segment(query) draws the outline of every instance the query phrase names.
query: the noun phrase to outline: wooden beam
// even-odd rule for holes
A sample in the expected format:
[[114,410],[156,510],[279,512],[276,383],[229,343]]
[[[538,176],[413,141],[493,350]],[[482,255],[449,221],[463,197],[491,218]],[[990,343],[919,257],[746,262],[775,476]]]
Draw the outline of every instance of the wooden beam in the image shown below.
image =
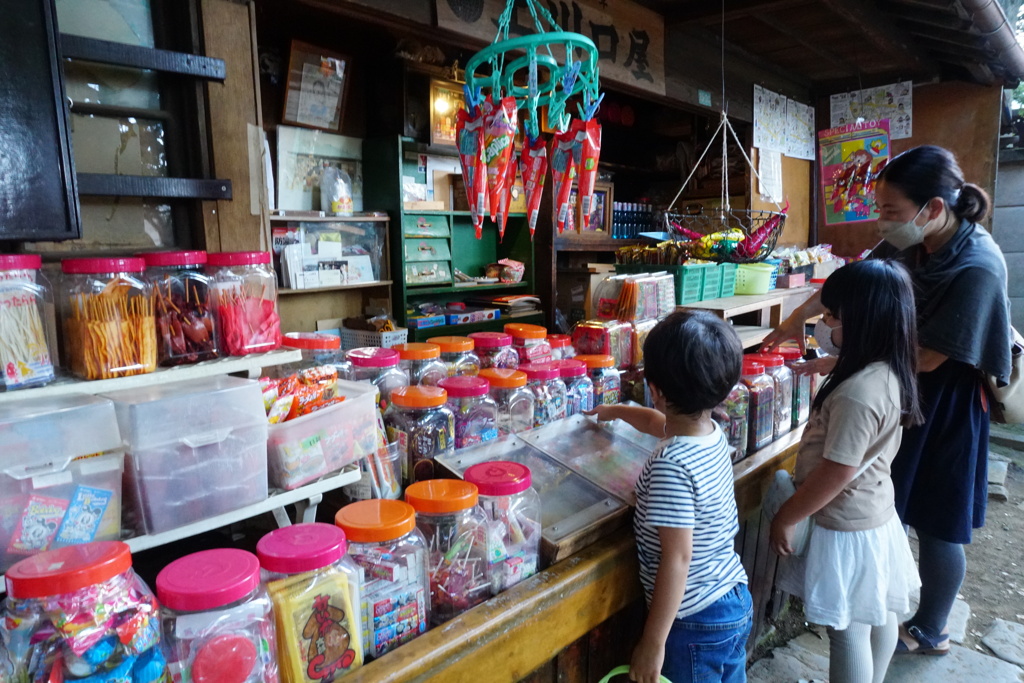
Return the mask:
[[960,33],[968,32],[973,26],[972,22],[953,14],[928,10],[895,7],[887,10],[887,14],[902,22],[918,25],[923,25]]
[[79,195],[87,196],[116,196],[153,197],[177,199],[217,199],[230,200],[232,196],[232,182],[228,180],[212,179],[214,180],[89,173],[77,173]]
[[62,33],[60,37],[63,57],[119,66],[123,66],[221,81],[226,78],[226,68],[223,60],[192,54],[142,47]]
[[935,70],[928,57],[911,44],[903,33],[893,28],[891,19],[872,4],[863,2],[849,2],[845,0],[821,0],[834,14],[857,27],[867,39],[873,43],[879,50],[896,57],[906,63],[908,71],[927,73],[933,73]]
[[859,71],[854,65],[834,52],[816,45],[804,36],[808,35],[795,30],[785,22],[779,21],[764,14],[757,14],[753,18],[769,27],[807,49],[807,50],[845,70],[852,75],[856,75]]
[[[718,3],[695,2],[690,1],[677,9],[664,12],[663,14],[666,26],[681,24],[717,24],[721,22],[723,17],[721,9]],[[747,17],[753,14],[759,15],[768,12],[791,9],[795,7],[810,4],[807,0],[731,0],[727,3],[724,17],[726,22]]]

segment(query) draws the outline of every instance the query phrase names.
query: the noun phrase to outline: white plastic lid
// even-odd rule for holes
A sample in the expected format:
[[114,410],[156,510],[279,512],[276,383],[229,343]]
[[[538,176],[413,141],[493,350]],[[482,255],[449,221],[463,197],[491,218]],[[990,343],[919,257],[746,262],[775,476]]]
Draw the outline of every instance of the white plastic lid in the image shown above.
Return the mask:
[[109,400],[89,395],[75,395],[48,398],[27,399],[5,404],[0,413],[0,470],[15,478],[23,478],[51,463],[53,472],[61,470],[74,458],[119,449],[122,443],[113,403]]

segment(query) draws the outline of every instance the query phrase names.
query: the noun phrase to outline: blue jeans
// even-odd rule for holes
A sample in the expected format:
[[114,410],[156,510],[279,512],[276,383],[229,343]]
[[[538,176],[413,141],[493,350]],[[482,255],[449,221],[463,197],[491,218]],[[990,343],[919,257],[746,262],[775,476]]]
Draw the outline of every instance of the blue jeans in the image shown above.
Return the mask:
[[746,683],[746,645],[752,626],[753,614],[752,599],[746,584],[737,584],[728,593],[698,613],[676,620],[671,629],[666,642],[666,655],[661,674],[672,683]]

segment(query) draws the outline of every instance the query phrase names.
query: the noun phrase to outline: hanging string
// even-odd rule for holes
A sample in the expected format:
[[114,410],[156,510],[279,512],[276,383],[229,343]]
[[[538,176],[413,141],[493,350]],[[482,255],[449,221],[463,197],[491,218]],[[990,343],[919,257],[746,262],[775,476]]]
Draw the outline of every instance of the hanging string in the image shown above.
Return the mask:
[[689,174],[674,198],[666,210],[666,214],[671,211],[677,201],[684,191],[690,181],[700,167],[701,163],[712,148],[712,144],[718,134],[722,129],[726,121],[724,115],[722,119],[698,160],[693,166]]
[[[740,141],[735,131],[726,118],[725,124],[735,140],[740,151],[744,159],[759,182],[759,183],[764,184],[754,165],[746,153],[743,145]],[[768,196],[779,210],[783,212],[782,206],[778,202],[770,193]]]
[[727,110],[726,101],[725,63],[725,0],[721,1],[721,33],[720,38],[721,60],[721,105],[723,113]]

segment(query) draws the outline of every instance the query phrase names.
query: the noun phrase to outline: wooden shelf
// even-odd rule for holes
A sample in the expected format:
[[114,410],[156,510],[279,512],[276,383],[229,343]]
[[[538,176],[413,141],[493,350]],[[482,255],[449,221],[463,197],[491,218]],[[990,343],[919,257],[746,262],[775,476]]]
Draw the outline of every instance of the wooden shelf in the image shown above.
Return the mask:
[[575,251],[580,252],[613,252],[622,247],[643,245],[648,240],[636,239],[614,239],[610,237],[600,238],[578,238],[556,237],[554,246],[556,251],[561,252]]
[[733,329],[738,335],[744,350],[760,346],[764,340],[772,330],[772,328],[766,327],[747,325],[733,325]]
[[687,304],[677,307],[683,309],[702,309],[712,311],[724,319],[750,312],[758,311],[782,304],[785,297],[778,294],[778,290],[773,290],[765,294],[753,295],[738,295],[707,300]]
[[[472,216],[472,212],[468,211],[444,210],[425,210],[403,209],[403,213],[413,215],[427,215],[450,216],[468,217]],[[526,216],[525,212],[508,213],[508,218],[522,218]],[[409,238],[430,238],[432,237],[420,235],[403,235]],[[485,222],[491,223],[489,215],[485,217]]]
[[529,283],[522,282],[517,283],[502,283],[458,286],[452,285],[419,287],[414,285],[407,287],[407,296],[436,294],[486,291],[493,290],[516,289],[528,288]]
[[394,283],[390,280],[379,280],[372,282],[333,286],[321,287],[306,289],[293,289],[283,288],[278,291],[279,295],[284,296],[297,295],[322,292],[339,291],[389,286]]
[[375,212],[371,215],[361,216],[357,215],[353,216],[338,216],[316,217],[290,216],[271,215],[269,219],[273,222],[385,222],[389,221],[388,214],[381,212]]

